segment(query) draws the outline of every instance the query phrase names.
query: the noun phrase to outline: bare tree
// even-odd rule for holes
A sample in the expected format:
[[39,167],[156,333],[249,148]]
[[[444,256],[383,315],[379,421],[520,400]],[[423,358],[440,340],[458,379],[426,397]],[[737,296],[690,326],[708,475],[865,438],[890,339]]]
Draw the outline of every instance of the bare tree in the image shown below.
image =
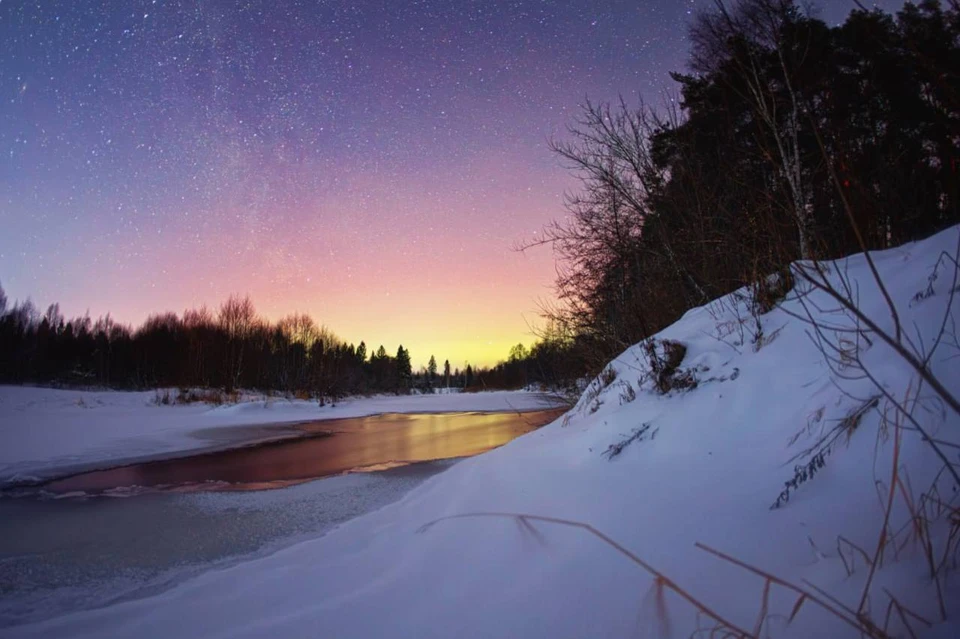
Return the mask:
[[[651,144],[652,136],[666,124],[654,111],[642,103],[635,109],[630,109],[622,98],[615,109],[608,104],[595,105],[587,100],[580,118],[570,130],[572,142],[552,142],[551,147],[580,177],[585,187],[582,195],[568,197],[568,208],[582,220],[587,220],[590,213],[607,210],[610,234],[619,250],[631,244],[647,224],[652,212],[649,201],[650,193],[664,178],[653,159]],[[672,238],[665,232],[658,232],[657,238],[671,267],[698,302],[706,302],[709,297],[701,284],[677,257]]]
[[[663,184],[664,177],[652,154],[653,136],[668,123],[643,104],[632,110],[622,99],[617,105],[585,103],[580,119],[569,130],[570,140],[552,142],[552,148],[581,181],[581,191],[565,197],[566,218],[547,225],[539,237],[518,246],[519,251],[548,244],[558,257],[556,288],[559,305],[543,305],[541,311],[552,324],[564,326],[563,331],[601,345],[596,351],[596,365],[602,365],[614,351],[622,350],[675,318],[687,306],[708,300],[707,288],[675,248],[676,238],[654,214],[650,195]],[[677,282],[680,295],[670,295],[660,299],[647,298],[644,294],[663,290],[664,278]]]
[[225,332],[228,340],[225,364],[229,375],[230,391],[239,386],[243,369],[246,343],[252,334],[257,322],[257,318],[254,306],[250,298],[231,295],[220,307],[218,315],[218,323]]
[[320,332],[312,318],[304,313],[295,313],[279,320],[278,325],[291,342],[303,344],[308,349],[317,338]]

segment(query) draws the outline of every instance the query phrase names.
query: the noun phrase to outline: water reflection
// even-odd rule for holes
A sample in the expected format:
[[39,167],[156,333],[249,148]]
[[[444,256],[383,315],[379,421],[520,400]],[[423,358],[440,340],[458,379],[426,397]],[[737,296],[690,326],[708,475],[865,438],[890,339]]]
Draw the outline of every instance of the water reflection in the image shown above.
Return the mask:
[[314,422],[300,425],[305,438],[178,459],[152,462],[82,474],[48,483],[43,490],[54,493],[106,493],[130,487],[187,490],[252,490],[280,487],[320,477],[358,470],[379,470],[403,464],[476,455],[504,444],[557,418],[562,411],[546,410],[521,413],[390,414],[361,418]]

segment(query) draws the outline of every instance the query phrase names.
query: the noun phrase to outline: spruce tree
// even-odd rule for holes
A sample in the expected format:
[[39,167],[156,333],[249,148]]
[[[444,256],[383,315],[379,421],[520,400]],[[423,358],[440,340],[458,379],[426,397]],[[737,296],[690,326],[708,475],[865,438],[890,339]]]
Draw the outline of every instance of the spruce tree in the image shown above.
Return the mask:
[[396,366],[399,386],[399,390],[405,392],[409,390],[412,376],[412,367],[409,352],[401,344],[397,350],[396,361]]

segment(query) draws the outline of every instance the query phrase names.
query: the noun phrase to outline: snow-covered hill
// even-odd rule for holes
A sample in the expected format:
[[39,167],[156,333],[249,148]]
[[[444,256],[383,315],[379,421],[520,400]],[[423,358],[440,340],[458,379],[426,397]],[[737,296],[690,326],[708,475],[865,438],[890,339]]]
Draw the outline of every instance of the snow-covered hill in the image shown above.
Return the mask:
[[[160,595],[8,630],[10,637],[612,637],[687,636],[719,625],[678,593],[682,592],[734,627],[775,637],[858,637],[851,620],[870,578],[869,616],[892,636],[922,636],[960,636],[960,585],[956,575],[941,569],[938,597],[922,541],[929,540],[937,561],[947,547],[946,565],[955,565],[960,524],[927,508],[929,524],[919,535],[908,519],[926,492],[955,509],[960,499],[942,461],[914,430],[904,430],[898,447],[896,424],[926,429],[956,465],[960,420],[881,340],[841,332],[835,372],[815,347],[796,298],[760,317],[760,332],[742,292],[690,312],[655,338],[655,352],[686,350],[676,372],[665,371],[659,393],[647,346],[629,348],[594,382],[574,409],[555,423],[433,477],[397,503],[347,523],[323,537],[232,568],[207,573]],[[931,280],[940,252],[955,253],[959,234],[956,227],[924,241],[874,255],[911,342],[929,351],[940,331],[955,280],[944,262]],[[890,330],[893,322],[861,256],[854,256],[831,269],[831,277],[849,275],[860,310]],[[951,323],[929,366],[954,395],[960,390],[957,341]],[[765,599],[765,578],[696,546],[698,542],[800,587],[840,613],[841,617],[782,585],[772,584]],[[914,424],[901,420],[873,381],[858,375],[857,352],[865,368],[891,397],[915,401]],[[818,320],[849,327],[849,318],[832,312],[822,293],[804,299]],[[888,502],[893,540],[870,577]],[[567,519],[592,526],[625,552],[582,528],[509,514]],[[890,490],[895,450],[900,481]],[[832,432],[839,436],[828,448],[822,438]],[[790,480],[789,499],[779,498]]]

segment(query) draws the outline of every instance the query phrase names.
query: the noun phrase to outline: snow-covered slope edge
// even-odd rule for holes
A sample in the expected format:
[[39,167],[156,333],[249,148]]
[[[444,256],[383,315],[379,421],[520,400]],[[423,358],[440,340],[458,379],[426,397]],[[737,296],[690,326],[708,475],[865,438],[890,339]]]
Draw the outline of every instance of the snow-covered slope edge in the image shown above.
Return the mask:
[[[262,559],[200,576],[158,596],[8,630],[11,637],[387,637],[605,637],[690,636],[696,629],[716,626],[675,594],[657,587],[650,574],[584,530],[505,517],[439,519],[470,513],[523,513],[583,521],[612,538],[732,623],[753,632],[762,599],[764,579],[695,547],[698,541],[800,586],[820,589],[855,610],[869,570],[857,547],[872,556],[882,526],[893,452],[893,428],[881,429],[886,402],[880,399],[832,449],[815,476],[799,484],[781,508],[769,509],[794,473],[795,457],[877,393],[869,379],[838,379],[812,345],[796,299],[761,317],[763,338],[758,349],[751,341],[752,318],[735,295],[691,312],[656,337],[685,345],[682,367],[699,380],[695,388],[655,393],[644,348],[636,345],[617,358],[565,418],[489,453],[464,461],[421,485],[400,502],[345,524],[329,534]],[[874,255],[911,338],[930,346],[942,322],[952,278],[940,273],[928,295],[928,280],[941,252],[956,250],[957,227],[921,242]],[[941,624],[938,599],[920,546],[900,535],[898,551],[889,548],[873,580],[871,616],[883,625],[890,592],[902,604],[935,625],[932,629],[905,614],[918,636],[957,636],[960,593],[955,575],[940,583],[948,621]],[[788,624],[797,595],[774,585],[761,634],[777,637],[856,637],[858,631],[807,600]],[[915,500],[931,485],[943,465],[914,432],[905,432],[898,456],[907,489]],[[873,375],[897,398],[918,387],[909,369],[876,339],[861,355]],[[923,387],[915,418],[944,444],[960,444],[960,419]],[[889,326],[890,320],[860,255],[836,266],[857,284],[859,309]],[[953,393],[960,387],[954,337],[939,348],[930,368]],[[891,514],[892,529],[899,532],[908,521],[904,499],[898,496]],[[941,475],[939,499],[956,505],[958,497]],[[642,434],[609,460],[605,452],[638,430]],[[911,636],[894,611],[889,626],[891,636]],[[940,549],[949,527],[942,519],[930,527]],[[821,319],[845,321],[826,312]]]

